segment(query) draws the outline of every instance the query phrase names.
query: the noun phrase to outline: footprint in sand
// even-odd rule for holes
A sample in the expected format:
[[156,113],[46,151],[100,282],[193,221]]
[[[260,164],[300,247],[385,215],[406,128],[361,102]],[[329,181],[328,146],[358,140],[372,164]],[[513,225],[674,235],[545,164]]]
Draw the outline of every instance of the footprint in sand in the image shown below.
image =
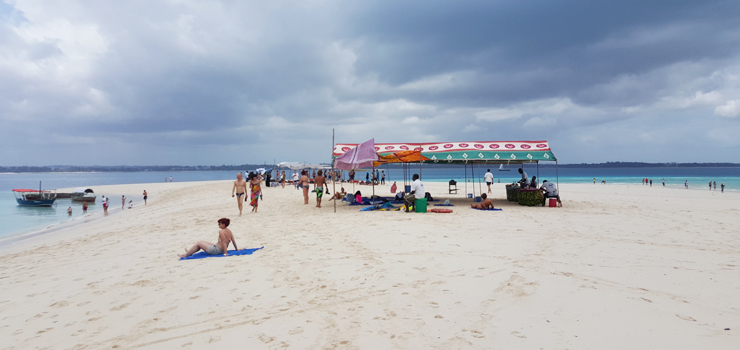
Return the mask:
[[275,339],[272,337],[268,336],[265,334],[261,334],[259,337],[260,340],[265,343],[269,343],[273,341]]
[[519,338],[523,338],[521,339],[527,338],[526,336],[517,331],[513,331],[515,332],[511,332],[511,334]]
[[49,306],[57,308],[64,307],[68,306],[70,304],[66,301],[59,301]]
[[689,316],[682,315],[676,314],[676,316],[684,320],[689,321],[695,322],[696,320],[693,318]]
[[304,330],[300,327],[296,327],[296,328],[289,331],[288,334],[292,335],[296,335],[304,332]]

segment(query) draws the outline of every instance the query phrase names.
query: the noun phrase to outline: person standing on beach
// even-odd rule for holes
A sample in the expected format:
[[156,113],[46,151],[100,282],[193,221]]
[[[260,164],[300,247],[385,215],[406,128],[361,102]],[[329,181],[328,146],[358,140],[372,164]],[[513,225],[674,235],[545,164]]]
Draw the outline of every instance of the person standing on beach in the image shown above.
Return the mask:
[[716,186],[716,181],[713,181],[713,188],[716,192],[717,184]]
[[490,169],[487,169],[486,175],[485,173],[484,176],[484,181],[486,182],[488,190],[488,193],[492,193],[491,188],[492,187],[490,187],[493,182],[494,178],[493,174],[492,174]]
[[724,191],[725,186],[724,183],[721,183],[721,193],[725,192]]
[[124,195],[122,195],[122,209],[126,208],[125,207],[126,202],[125,201],[126,199]]
[[381,184],[385,184],[385,176],[384,169],[381,174]]
[[69,206],[67,212],[69,216],[71,216],[73,211],[71,207],[72,206]]
[[261,183],[258,175],[256,174],[250,173],[250,183],[249,181],[251,192],[251,197],[250,205],[253,207],[252,212],[257,212],[258,207],[258,203],[261,195]]
[[280,178],[282,188],[286,187],[285,186],[285,180],[286,176],[285,171],[282,171],[282,175],[281,173]]
[[355,172],[354,170],[350,170],[349,173],[349,178],[350,182],[354,182],[355,176]]
[[314,181],[315,181],[317,201],[317,203],[316,207],[321,208],[322,197],[324,192],[325,177],[322,174],[322,170],[319,170],[317,176]]
[[[243,208],[243,202],[241,199],[242,196],[246,194],[246,182],[243,177],[241,172],[236,175],[237,180],[234,183],[232,190],[232,199],[236,195],[238,206],[239,212],[239,216],[243,215],[242,214]],[[244,200],[246,202],[246,196]]]
[[662,186],[665,187],[665,180],[666,179],[662,178]]
[[82,208],[83,212],[84,213],[82,214],[87,213],[88,207],[88,206],[87,202],[83,202]]
[[529,184],[529,179],[527,173],[523,171],[523,168],[519,168],[518,171],[521,175],[521,180],[519,181],[521,188],[526,188]]
[[[296,170],[294,170],[294,175],[293,173],[292,178],[294,185],[294,186],[297,190],[299,187],[298,188],[299,181],[299,177]],[[303,170],[302,173],[303,175]]]
[[170,175],[169,182],[173,182],[173,177],[171,176]]
[[143,193],[143,199],[145,203],[146,206],[147,202],[148,195],[146,190],[144,190]]
[[685,182],[685,188],[688,189],[689,187],[689,183],[687,179]]
[[299,181],[300,186],[302,187],[304,199],[304,205],[310,204],[309,203],[308,195],[309,189],[309,184],[308,171],[304,170],[303,170],[301,174],[302,175]]
[[712,181],[709,181],[709,189],[711,192],[712,188]]
[[652,180],[653,179],[649,180],[649,184],[651,188],[652,186]]

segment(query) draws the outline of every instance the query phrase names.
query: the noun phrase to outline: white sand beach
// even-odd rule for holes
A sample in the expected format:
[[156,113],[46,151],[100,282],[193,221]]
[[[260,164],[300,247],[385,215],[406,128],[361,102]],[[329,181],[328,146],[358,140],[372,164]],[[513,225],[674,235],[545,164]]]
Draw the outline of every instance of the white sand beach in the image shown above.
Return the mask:
[[[503,184],[494,184],[494,202],[503,212],[472,211],[466,198],[446,195],[447,184],[426,182],[427,190],[437,198],[455,197],[452,214],[385,212],[359,212],[359,207],[339,203],[336,214],[326,198],[323,208],[303,204],[302,194],[291,186],[266,189],[257,214],[250,213],[248,204],[240,218],[229,181],[99,186],[96,193],[149,193],[149,205],[138,202],[133,209],[121,211],[114,199],[111,215],[103,217],[101,208],[69,225],[21,240],[4,241],[0,253],[0,349],[278,349],[737,349],[740,343],[740,194],[621,185],[560,185],[564,208],[529,208],[506,202]],[[176,255],[199,240],[216,241],[218,218],[227,217],[240,248],[266,247],[252,255],[179,261]],[[387,186],[377,188],[378,194],[391,195]],[[360,186],[365,195],[370,187]]]

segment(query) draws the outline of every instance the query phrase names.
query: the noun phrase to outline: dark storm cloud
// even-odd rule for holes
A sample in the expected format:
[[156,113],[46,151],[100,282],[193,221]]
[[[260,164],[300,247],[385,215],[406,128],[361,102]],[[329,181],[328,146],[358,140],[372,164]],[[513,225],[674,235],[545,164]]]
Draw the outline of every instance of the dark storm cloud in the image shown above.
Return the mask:
[[[665,161],[666,152],[649,153],[644,149],[667,150],[692,142],[691,154],[701,161],[707,148],[740,145],[727,131],[740,131],[740,3],[727,1],[595,2],[558,1],[372,2],[139,2],[114,3],[51,1],[42,5],[20,2],[0,2],[0,148],[0,164],[17,164],[32,156],[39,164],[212,164],[291,160],[326,161],[333,127],[340,142],[360,142],[375,136],[377,142],[480,139],[548,139],[564,158],[573,161],[634,160]],[[739,160],[736,155],[714,155],[717,161]],[[26,148],[12,148],[21,141]]]

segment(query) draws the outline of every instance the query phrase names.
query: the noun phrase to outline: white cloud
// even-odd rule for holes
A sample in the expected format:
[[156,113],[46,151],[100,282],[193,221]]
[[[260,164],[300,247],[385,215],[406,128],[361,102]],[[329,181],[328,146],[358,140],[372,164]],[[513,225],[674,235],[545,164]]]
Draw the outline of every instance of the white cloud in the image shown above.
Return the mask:
[[732,100],[721,106],[716,107],[714,111],[715,115],[723,117],[732,118],[740,116],[740,99],[736,100]]

